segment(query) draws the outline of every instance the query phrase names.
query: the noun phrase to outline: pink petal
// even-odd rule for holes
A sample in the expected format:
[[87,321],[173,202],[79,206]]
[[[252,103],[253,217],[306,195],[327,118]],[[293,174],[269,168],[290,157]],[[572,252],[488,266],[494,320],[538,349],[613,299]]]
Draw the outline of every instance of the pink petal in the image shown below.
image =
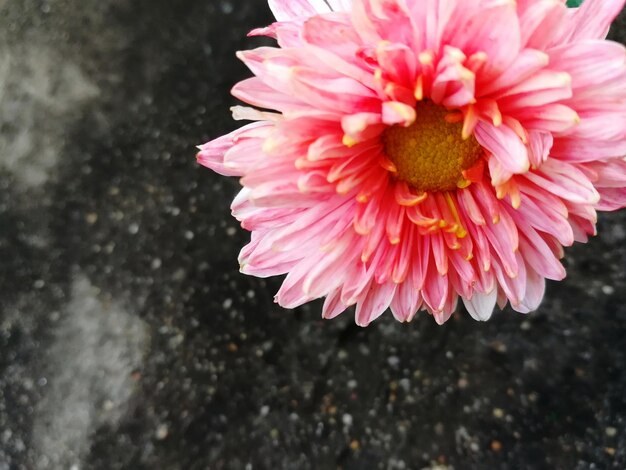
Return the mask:
[[557,0],[523,0],[517,3],[520,11],[520,29],[522,37],[522,44],[529,48],[543,50],[560,34],[563,26],[563,22],[567,13],[567,9],[564,3]]
[[322,312],[322,317],[325,319],[331,319],[336,317],[349,307],[341,302],[341,289],[337,289],[332,292],[328,294],[324,302]]
[[[242,139],[247,136],[260,135],[266,134],[271,127],[271,123],[263,122],[255,122],[234,131],[198,147],[197,161],[202,165],[207,167],[220,174],[227,176],[241,176],[243,173],[243,168],[239,167],[227,167],[224,163],[224,157],[228,151],[237,145],[238,139]],[[261,158],[262,154],[258,149],[257,145],[253,143],[253,147],[257,149],[257,152],[252,154],[252,158]]]
[[510,1],[502,2],[495,1],[477,6],[473,9],[466,5],[470,2],[464,2],[462,10],[456,13],[466,22],[455,29],[447,31],[449,35],[444,39],[450,44],[460,49],[468,56],[478,52],[486,53],[489,59],[485,66],[484,72],[486,77],[493,77],[499,75],[513,63],[521,45],[521,36],[515,3]]
[[567,28],[558,42],[559,44],[570,43],[587,39],[602,39],[606,37],[611,23],[624,7],[624,0],[585,0],[581,6],[568,12]]
[[526,80],[548,65],[549,61],[549,56],[545,53],[541,51],[532,49],[526,49],[521,51],[511,66],[503,71],[500,75],[489,81],[481,84],[478,90],[480,96],[494,95],[499,92],[501,93],[506,90],[515,85]]
[[593,185],[581,170],[570,164],[563,162],[556,162],[548,159],[540,169],[534,172],[530,172],[525,175],[527,179],[551,193],[572,202],[586,204],[593,204],[599,201],[599,196]]
[[309,17],[319,13],[329,12],[330,9],[324,0],[268,0],[269,5],[275,17],[279,21],[287,21]]
[[479,143],[491,153],[496,158],[503,168],[514,174],[525,173],[530,168],[530,164],[528,150],[517,135],[507,126],[494,127],[493,125],[482,122],[480,122],[475,129],[475,136]]
[[551,152],[551,156],[558,159],[574,163],[579,162],[587,162],[605,158],[618,157],[626,154],[626,139],[613,141],[583,140],[572,138],[555,139]]
[[306,106],[305,103],[296,98],[277,91],[267,85],[258,78],[254,77],[242,81],[233,87],[231,93],[237,98],[245,102],[257,107],[269,109],[274,109],[286,112],[293,110],[301,110]]
[[419,290],[414,287],[411,282],[404,282],[398,286],[396,293],[390,305],[392,313],[397,320],[401,322],[405,322],[409,321],[414,317],[422,302]]
[[545,292],[545,279],[531,269],[527,269],[526,289],[525,294],[519,305],[513,308],[520,313],[528,313],[537,309],[543,299]]
[[373,112],[380,109],[380,102],[371,89],[351,78],[325,75],[311,69],[299,67],[295,67],[290,70],[290,84],[295,94],[311,105],[336,112],[349,113],[356,109],[362,112]]
[[620,209],[626,207],[626,188],[599,188],[600,200],[596,206],[598,210],[607,211],[612,211]]
[[415,107],[406,105],[406,104],[393,101],[383,103],[382,109],[382,121],[389,126],[398,124],[408,128],[416,119],[416,112]]
[[366,295],[357,305],[355,318],[357,325],[364,327],[368,325],[382,314],[389,306],[395,293],[397,285],[390,282],[381,285],[373,283],[368,290]]

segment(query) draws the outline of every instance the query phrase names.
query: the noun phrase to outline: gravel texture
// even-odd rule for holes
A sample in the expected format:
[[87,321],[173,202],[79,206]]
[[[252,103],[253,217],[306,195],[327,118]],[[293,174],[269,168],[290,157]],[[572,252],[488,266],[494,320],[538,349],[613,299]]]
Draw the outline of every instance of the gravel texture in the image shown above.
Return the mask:
[[[0,470],[386,469],[626,469],[626,212],[600,216],[598,238],[567,251],[568,280],[550,286],[541,310],[526,316],[505,310],[483,325],[460,313],[441,328],[426,314],[405,326],[386,315],[365,330],[355,326],[350,313],[330,322],[319,320],[319,303],[288,312],[272,304],[279,279],[262,280],[240,276],[235,256],[248,237],[229,216],[229,205],[238,183],[195,166],[195,145],[234,128],[229,115],[231,85],[248,74],[233,53],[260,43],[244,36],[249,29],[271,21],[264,0],[0,0]],[[626,23],[623,15],[612,37],[625,41]]]

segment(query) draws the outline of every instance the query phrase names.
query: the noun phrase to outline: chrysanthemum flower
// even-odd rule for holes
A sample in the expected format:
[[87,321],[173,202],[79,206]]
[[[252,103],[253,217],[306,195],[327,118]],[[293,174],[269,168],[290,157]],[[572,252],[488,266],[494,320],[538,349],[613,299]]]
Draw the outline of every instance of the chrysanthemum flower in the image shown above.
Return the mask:
[[250,34],[274,37],[280,47],[263,47],[238,54],[255,76],[236,84],[232,95],[254,107],[234,107],[234,119],[256,121],[200,147],[198,162],[224,175],[240,176],[243,188],[232,204],[233,214],[252,235],[240,256],[241,272],[263,277],[288,273],[275,300],[287,309],[324,296],[323,317],[332,318],[356,304],[356,323],[366,326],[389,307],[397,320],[410,321],[419,310],[427,310],[439,324],[447,321],[461,299],[474,319],[488,320],[496,304],[524,312],[536,309],[544,294],[545,279],[561,280],[566,275],[560,260],[564,248],[595,233],[596,211],[616,210],[626,204],[626,48],[604,39],[610,24],[624,5],[624,0],[586,0],[579,9],[568,9],[564,0],[268,0],[277,22]]

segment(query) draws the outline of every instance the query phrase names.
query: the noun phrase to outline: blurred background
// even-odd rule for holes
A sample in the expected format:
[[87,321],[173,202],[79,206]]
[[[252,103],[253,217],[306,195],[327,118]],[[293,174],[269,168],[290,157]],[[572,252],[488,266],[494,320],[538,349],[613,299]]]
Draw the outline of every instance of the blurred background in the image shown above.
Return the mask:
[[[272,21],[265,0],[0,0],[0,470],[181,469],[555,469],[626,468],[626,212],[600,216],[598,238],[567,251],[568,280],[550,286],[541,310],[524,317],[506,309],[484,325],[458,314],[441,328],[425,313],[406,326],[385,315],[366,330],[356,327],[350,312],[328,323],[320,320],[320,303],[287,312],[272,303],[280,279],[260,280],[239,275],[236,257],[248,237],[230,216],[229,204],[239,184],[195,165],[195,146],[232,129],[229,88],[248,73],[234,56],[235,51],[260,44],[245,37],[246,31]],[[624,13],[611,33],[614,39],[625,42],[626,25]]]

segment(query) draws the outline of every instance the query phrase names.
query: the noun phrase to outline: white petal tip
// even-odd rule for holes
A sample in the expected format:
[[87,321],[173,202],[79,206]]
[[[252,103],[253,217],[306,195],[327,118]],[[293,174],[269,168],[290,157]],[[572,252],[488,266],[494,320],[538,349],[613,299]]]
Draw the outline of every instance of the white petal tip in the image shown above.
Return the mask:
[[474,292],[471,299],[463,299],[464,304],[470,315],[475,321],[487,321],[491,318],[497,299],[497,289],[493,289],[491,292],[486,294],[478,292]]

